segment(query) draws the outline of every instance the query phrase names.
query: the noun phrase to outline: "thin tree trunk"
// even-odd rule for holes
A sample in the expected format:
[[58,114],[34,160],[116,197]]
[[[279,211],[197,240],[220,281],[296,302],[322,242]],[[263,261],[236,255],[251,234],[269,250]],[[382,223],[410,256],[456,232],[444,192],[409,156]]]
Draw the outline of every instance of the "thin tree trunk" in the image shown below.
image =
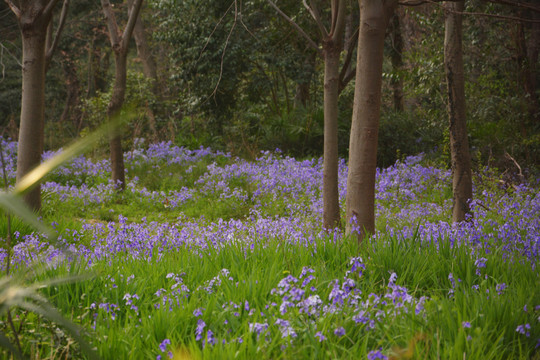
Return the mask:
[[[20,126],[19,133],[17,167],[17,182],[32,169],[40,163],[43,150],[44,133],[45,85],[45,49],[47,25],[37,22],[25,27],[21,25],[22,30],[23,50],[22,93]],[[39,211],[41,207],[40,185],[24,195],[25,202],[35,211]]]
[[[123,33],[120,32],[109,0],[101,0],[103,11],[106,18],[111,44],[115,59],[115,79],[112,96],[108,108],[108,114],[109,121],[117,115],[118,115],[123,105],[126,90],[127,70],[127,57],[129,46],[129,42],[138,17],[142,2],[142,0],[135,0],[132,6],[129,4],[128,15],[128,21]],[[121,135],[118,131],[114,131],[110,136],[110,146],[111,174],[112,180],[120,191],[125,189],[125,172],[121,139]]]
[[469,202],[472,198],[472,186],[471,163],[466,126],[465,85],[462,51],[462,14],[465,2],[445,2],[445,28],[444,51],[444,60],[448,92],[448,105],[452,175],[453,202],[452,221],[457,222],[465,220],[470,210]]
[[[115,54],[115,79],[112,96],[108,108],[107,114],[110,120],[120,112],[124,101],[126,88],[127,74],[127,52],[124,53],[120,52]],[[110,135],[110,144],[111,176],[112,180],[121,190],[125,190],[125,171],[121,135],[117,130]]]
[[[323,227],[326,229],[333,229],[340,226],[340,216],[338,182],[338,115],[339,111],[338,104],[340,89],[340,56],[343,44],[343,37],[345,28],[346,16],[345,0],[332,1],[332,25],[328,34],[322,33],[323,37],[323,50],[325,66],[324,81],[324,138],[323,161]],[[323,24],[315,16],[320,28],[324,28]]]
[[339,226],[340,222],[339,194],[338,189],[338,120],[339,78],[339,65],[341,49],[341,45],[330,40],[324,44],[325,62],[324,85],[324,144],[323,167],[323,227],[326,229],[333,229]]
[[347,216],[346,234],[355,234],[360,243],[367,234],[374,233],[375,227],[375,191],[376,157],[380,114],[384,39],[389,20],[392,15],[397,4],[397,0],[359,0],[360,10],[360,27],[358,41],[357,66],[354,103],[349,150],[349,166],[347,182],[346,210]]

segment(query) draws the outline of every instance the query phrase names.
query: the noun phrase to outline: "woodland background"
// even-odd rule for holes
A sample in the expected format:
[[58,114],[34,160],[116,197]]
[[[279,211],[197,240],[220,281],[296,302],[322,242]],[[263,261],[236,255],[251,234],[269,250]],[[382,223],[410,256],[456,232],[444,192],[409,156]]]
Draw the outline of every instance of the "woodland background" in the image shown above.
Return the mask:
[[[129,149],[139,137],[149,142],[164,140],[191,147],[208,146],[250,158],[256,157],[261,149],[278,149],[297,157],[320,156],[323,148],[323,62],[302,36],[265,1],[198,1],[153,0],[143,3],[138,34],[135,30],[129,54],[126,104],[137,110],[138,116],[124,133],[124,148]],[[539,14],[518,7],[475,0],[466,2],[463,39],[469,140],[474,167],[491,166],[510,173],[527,172],[536,172],[540,157],[540,108],[538,98],[538,50],[540,42]],[[407,155],[424,152],[449,165],[447,102],[443,60],[444,15],[441,3],[427,3],[417,6],[399,6],[386,35],[383,71],[383,95],[377,165],[384,168]],[[71,139],[88,132],[105,121],[114,75],[114,62],[100,2],[72,0],[64,29],[46,78],[45,149],[57,149]],[[16,19],[5,2],[0,2],[0,121],[5,136],[17,139],[21,92],[21,38]],[[347,158],[354,88],[354,77],[342,91],[339,101],[339,154]],[[319,30],[300,1],[277,1],[278,6],[315,39]],[[358,24],[357,2],[350,1],[343,46],[346,50]],[[119,23],[126,20],[126,3],[114,3]]]

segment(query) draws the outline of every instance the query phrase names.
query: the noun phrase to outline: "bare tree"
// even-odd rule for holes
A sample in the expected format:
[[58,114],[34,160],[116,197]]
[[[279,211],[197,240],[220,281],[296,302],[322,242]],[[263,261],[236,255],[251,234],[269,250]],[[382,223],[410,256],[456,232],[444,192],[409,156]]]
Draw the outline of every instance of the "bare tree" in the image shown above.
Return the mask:
[[[6,0],[17,19],[21,33],[23,49],[22,60],[22,91],[20,125],[18,147],[17,172],[17,183],[32,169],[40,163],[44,140],[45,86],[45,74],[58,42],[67,14],[69,0],[64,0],[62,11],[57,29],[53,36],[52,20],[54,9],[59,0],[20,0],[17,4],[11,0]],[[39,185],[24,194],[24,201],[35,211],[39,211],[41,207],[41,194]]]
[[360,25],[358,43],[355,91],[349,150],[349,166],[347,182],[346,210],[347,220],[346,233],[356,235],[360,243],[367,234],[375,232],[375,217],[374,213],[375,191],[376,157],[380,114],[384,40],[389,21],[393,14],[397,5],[397,0],[359,0],[360,10]]
[[[123,33],[120,32],[112,7],[109,0],[101,0],[103,10],[107,23],[111,45],[115,59],[115,78],[111,100],[108,105],[107,114],[110,119],[119,113],[123,105],[126,90],[127,70],[127,56],[129,48],[129,42],[142,4],[142,0],[135,0],[132,7],[128,11],[129,17]],[[114,183],[118,185],[120,190],[125,189],[125,175],[122,146],[121,141],[121,134],[117,131],[113,131],[110,136],[110,154],[112,179]]]

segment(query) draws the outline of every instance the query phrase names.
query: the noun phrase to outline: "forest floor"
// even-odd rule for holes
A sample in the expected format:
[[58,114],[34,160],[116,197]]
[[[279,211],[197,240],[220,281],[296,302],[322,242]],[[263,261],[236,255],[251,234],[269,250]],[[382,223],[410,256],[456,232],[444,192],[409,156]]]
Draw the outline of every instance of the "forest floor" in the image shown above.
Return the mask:
[[[85,329],[87,339],[103,359],[413,359],[540,359],[540,200],[538,184],[504,184],[488,168],[474,175],[473,217],[463,223],[451,225],[451,172],[434,166],[420,155],[406,159],[376,173],[376,233],[360,245],[339,230],[329,233],[322,230],[322,160],[299,160],[274,152],[264,152],[253,162],[203,148],[190,150],[162,142],[125,153],[127,189],[119,194],[109,182],[109,161],[95,161],[81,156],[51,173],[43,186],[43,222],[52,225],[59,235],[59,244],[53,245],[21,221],[13,220],[16,244],[10,261],[15,272],[28,283],[84,274],[86,279],[43,287],[41,291],[63,315]],[[12,312],[23,351],[33,359],[86,358],[76,341],[61,326],[21,309]],[[10,184],[14,182],[16,143],[3,142]],[[341,161],[339,190],[342,209],[344,204],[347,166]],[[0,329],[11,340],[15,339],[4,314]],[[0,263],[5,266],[6,250],[1,250]],[[6,232],[6,219],[2,216],[0,230]]]

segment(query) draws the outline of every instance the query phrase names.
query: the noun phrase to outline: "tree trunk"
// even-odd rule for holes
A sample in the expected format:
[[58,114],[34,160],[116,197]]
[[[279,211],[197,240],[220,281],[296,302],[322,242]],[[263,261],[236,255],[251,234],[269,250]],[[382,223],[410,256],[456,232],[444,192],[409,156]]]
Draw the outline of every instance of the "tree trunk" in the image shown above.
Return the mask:
[[[23,48],[22,90],[21,113],[18,146],[17,171],[17,183],[25,175],[40,163],[43,150],[44,135],[45,83],[45,66],[46,62],[45,53],[46,34],[48,21],[41,19],[28,19],[23,16],[20,20]],[[39,211],[41,207],[40,187],[39,185],[24,195],[25,202],[35,211]]]
[[[127,70],[127,57],[130,39],[137,20],[142,2],[142,0],[135,0],[134,5],[129,4],[128,15],[128,21],[123,33],[120,32],[112,7],[109,0],[101,0],[102,7],[107,23],[111,45],[115,59],[115,79],[112,96],[109,104],[107,113],[109,121],[119,114],[123,105],[126,90]],[[118,190],[125,190],[125,171],[123,157],[123,152],[121,142],[121,135],[119,131],[113,131],[110,135],[110,143],[111,177]]]
[[462,14],[465,2],[445,2],[445,28],[444,51],[444,60],[448,93],[448,105],[452,175],[453,202],[452,221],[457,222],[465,220],[470,210],[469,202],[472,198],[472,185],[471,164],[466,125],[466,114],[462,49]]
[[[127,52],[117,51],[119,52],[115,52],[115,79],[112,96],[109,104],[108,105],[108,117],[111,119],[118,115],[122,107],[125,98],[127,75]],[[118,131],[114,131],[110,137],[111,178],[120,190],[125,190],[125,170],[123,156],[123,151],[121,141],[121,135]]]
[[326,229],[333,229],[339,226],[340,222],[339,194],[338,189],[338,115],[339,84],[339,67],[341,48],[341,43],[330,40],[324,43],[325,64],[324,83],[324,143],[323,166],[323,227]]
[[[346,6],[344,0],[333,1],[331,6],[332,12],[332,25],[328,34],[322,32],[323,38],[323,50],[325,67],[324,80],[324,133],[323,166],[323,227],[330,230],[340,226],[340,216],[338,182],[338,104],[340,89],[340,56],[343,44],[343,37],[345,28],[346,14]],[[322,29],[324,27],[320,21],[316,19]]]
[[349,150],[349,166],[347,182],[346,211],[347,217],[346,234],[355,234],[360,243],[367,234],[375,232],[375,211],[374,207],[376,163],[376,157],[381,100],[382,70],[384,42],[385,35],[389,20],[393,13],[397,4],[397,0],[359,0],[360,10],[360,27],[358,40],[357,63],[354,103]]
[[[45,81],[46,70],[55,48],[67,13],[67,6],[69,2],[65,0],[59,26],[54,37],[50,36],[50,47],[47,47],[47,34],[53,10],[59,0],[20,1],[17,6],[11,1],[6,1],[17,18],[22,37],[23,51],[21,111],[18,148],[17,171],[17,183],[30,171],[40,163],[43,150],[44,136]],[[24,194],[24,199],[28,206],[38,212],[41,207],[40,185]]]

